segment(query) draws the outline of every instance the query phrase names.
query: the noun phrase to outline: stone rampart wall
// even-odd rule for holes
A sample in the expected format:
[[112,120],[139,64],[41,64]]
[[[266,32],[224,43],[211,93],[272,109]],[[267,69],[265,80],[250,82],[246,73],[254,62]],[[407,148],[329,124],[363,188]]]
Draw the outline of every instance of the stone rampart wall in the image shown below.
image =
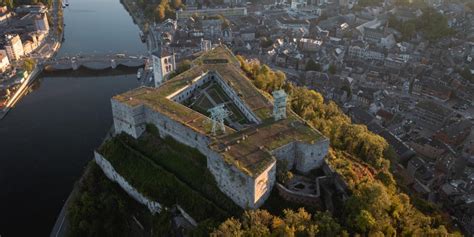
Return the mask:
[[196,89],[211,80],[208,74],[203,74],[197,79],[193,80],[192,84],[188,86],[177,94],[172,96],[172,100],[178,103],[182,103],[186,100],[192,96]]
[[279,195],[288,201],[302,204],[312,206],[321,207],[321,203],[322,203],[320,195],[315,195],[299,193],[288,189],[278,182],[276,185],[279,192]]
[[188,146],[198,149],[202,154],[208,149],[208,145],[210,141],[208,137],[182,124],[146,107],[145,108],[145,115],[147,123],[155,125],[159,131],[160,136],[163,138],[169,136],[178,141]]
[[146,123],[145,117],[144,108],[143,104],[135,107],[130,107],[113,99],[111,100],[114,126],[116,133],[124,132],[130,135],[137,139],[144,131],[146,126],[145,121]]
[[[207,153],[203,153],[207,156],[207,164],[209,171],[213,174],[220,189],[238,205],[244,208],[248,208],[255,209],[262,205],[269,195],[273,187],[276,169],[275,162],[270,166],[256,178],[250,176],[244,173],[236,167],[225,162],[221,156],[213,151],[209,150]],[[257,181],[260,182],[258,185]]]
[[285,145],[271,151],[272,155],[276,157],[279,160],[284,160],[287,164],[287,169],[289,170],[293,169],[295,165],[296,149],[296,145],[295,141]]
[[160,212],[162,208],[161,204],[155,201],[150,200],[139,192],[131,185],[115,170],[110,162],[106,160],[103,156],[96,152],[95,151],[94,156],[95,162],[97,163],[107,177],[111,180],[115,182],[130,196],[140,203],[144,205],[154,214]]
[[254,195],[254,202],[252,206],[250,207],[254,208],[257,208],[264,204],[264,203],[269,196],[274,185],[276,181],[276,161],[275,161],[263,172],[258,176],[255,178],[253,191],[254,190],[255,190]]
[[321,167],[324,161],[324,157],[327,155],[329,147],[329,139],[325,138],[313,144],[298,142],[296,146],[297,147],[296,158],[296,169],[301,172],[306,173],[315,168]]
[[155,111],[145,108],[145,112],[148,123],[154,124],[158,129],[161,137],[169,136],[181,143],[194,148],[198,149],[201,153],[207,157],[207,167],[213,175],[219,188],[238,205],[244,208],[256,208],[263,203],[268,196],[273,186],[273,181],[275,178],[275,169],[274,164],[268,168],[268,172],[264,173],[272,176],[266,178],[269,182],[266,188],[268,193],[261,194],[261,198],[255,201],[255,188],[256,182],[254,178],[244,173],[236,167],[226,163],[220,155],[209,148],[210,141],[208,137]]

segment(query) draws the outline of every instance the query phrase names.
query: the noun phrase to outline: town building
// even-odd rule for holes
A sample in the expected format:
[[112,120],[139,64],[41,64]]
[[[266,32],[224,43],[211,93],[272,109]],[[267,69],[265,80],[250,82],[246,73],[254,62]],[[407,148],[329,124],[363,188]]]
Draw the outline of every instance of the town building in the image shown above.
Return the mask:
[[243,7],[235,7],[233,8],[217,8],[195,9],[189,9],[185,10],[181,9],[178,11],[176,11],[176,19],[179,20],[185,20],[191,17],[196,15],[201,16],[214,16],[221,15],[225,17],[239,17],[247,15],[247,8]]
[[453,147],[456,147],[460,145],[464,142],[471,132],[472,127],[472,123],[471,122],[467,120],[463,120],[463,121],[452,124],[447,126],[442,129],[441,129],[435,133],[434,138],[435,138],[440,141]]
[[5,50],[0,50],[0,73],[1,73],[5,72],[10,65],[10,62],[7,55]]
[[37,14],[35,18],[35,26],[37,31],[46,32],[50,31],[49,30],[49,23],[47,17],[48,16],[44,13],[40,13],[42,14]]
[[10,12],[6,6],[1,6],[0,9],[0,24],[4,24],[5,23],[12,17],[12,13]]
[[20,59],[24,54],[23,45],[19,35],[6,35],[5,38],[6,43],[5,44],[5,49],[7,54],[10,61],[15,61]]
[[431,101],[423,101],[418,103],[415,107],[415,113],[419,121],[424,122],[435,127],[439,127],[442,126],[453,113],[452,110],[443,107]]

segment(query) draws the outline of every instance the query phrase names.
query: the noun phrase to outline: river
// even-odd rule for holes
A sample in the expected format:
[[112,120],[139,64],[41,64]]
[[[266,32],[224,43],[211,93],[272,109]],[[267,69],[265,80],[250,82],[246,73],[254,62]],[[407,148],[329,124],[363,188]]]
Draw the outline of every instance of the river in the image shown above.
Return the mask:
[[[64,202],[72,189],[75,181],[80,177],[87,162],[92,159],[93,151],[99,144],[112,124],[110,97],[117,94],[138,86],[135,73],[126,75],[115,75],[114,70],[85,73],[72,72],[59,75],[43,75],[36,81],[31,90],[0,123],[0,236],[48,236]],[[64,10],[65,32],[65,39],[58,56],[78,54],[99,53],[146,53],[146,46],[140,42],[138,26],[134,25],[132,19],[118,0],[69,0],[70,6]]]

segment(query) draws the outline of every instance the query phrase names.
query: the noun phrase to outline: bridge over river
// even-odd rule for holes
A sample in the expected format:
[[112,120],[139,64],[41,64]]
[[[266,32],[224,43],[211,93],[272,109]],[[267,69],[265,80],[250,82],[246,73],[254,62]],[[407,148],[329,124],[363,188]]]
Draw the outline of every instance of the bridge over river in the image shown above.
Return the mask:
[[141,55],[112,54],[106,55],[94,55],[90,54],[88,55],[65,56],[60,58],[56,57],[46,61],[42,64],[43,68],[47,71],[64,70],[76,70],[81,67],[85,67],[89,69],[100,70],[111,68],[115,68],[120,65],[131,67],[139,67],[147,65],[148,57]]

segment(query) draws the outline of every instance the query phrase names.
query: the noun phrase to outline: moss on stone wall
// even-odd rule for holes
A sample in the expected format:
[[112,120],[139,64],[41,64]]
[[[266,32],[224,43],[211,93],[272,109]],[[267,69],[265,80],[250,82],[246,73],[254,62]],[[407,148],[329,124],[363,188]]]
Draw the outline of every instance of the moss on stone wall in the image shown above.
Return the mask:
[[105,158],[113,165],[114,169],[142,194],[152,200],[156,200],[165,206],[171,206],[178,204],[184,208],[192,217],[198,221],[202,221],[211,217],[217,219],[221,219],[230,215],[227,211],[217,206],[210,200],[201,195],[198,190],[194,189],[178,178],[177,176],[161,167],[148,158],[133,149],[118,138],[114,138],[106,142],[100,147],[99,152]]

